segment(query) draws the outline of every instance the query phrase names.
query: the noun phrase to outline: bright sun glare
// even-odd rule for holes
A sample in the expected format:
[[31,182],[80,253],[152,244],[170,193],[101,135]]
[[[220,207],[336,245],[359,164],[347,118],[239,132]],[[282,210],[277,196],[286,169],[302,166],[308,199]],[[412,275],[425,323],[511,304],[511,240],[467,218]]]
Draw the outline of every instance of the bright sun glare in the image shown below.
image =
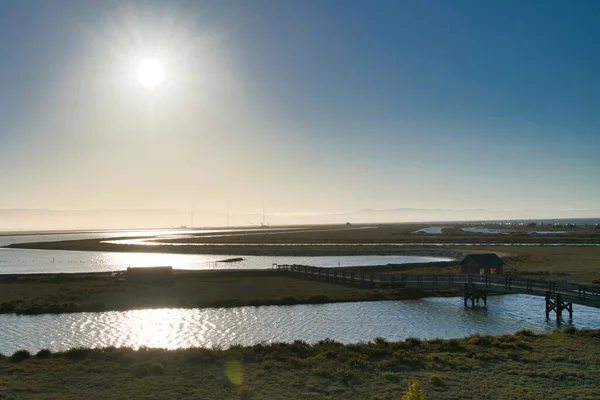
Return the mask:
[[162,65],[159,60],[155,59],[144,59],[139,62],[137,68],[137,78],[142,85],[149,88],[158,86],[163,82],[164,78],[164,70]]

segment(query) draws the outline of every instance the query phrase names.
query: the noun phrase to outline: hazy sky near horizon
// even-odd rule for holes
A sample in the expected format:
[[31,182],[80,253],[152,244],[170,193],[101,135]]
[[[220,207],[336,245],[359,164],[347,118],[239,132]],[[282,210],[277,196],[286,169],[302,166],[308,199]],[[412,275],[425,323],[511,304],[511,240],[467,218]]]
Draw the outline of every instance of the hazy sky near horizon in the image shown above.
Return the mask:
[[[0,1],[0,208],[101,209],[190,209],[221,213],[227,204],[235,212],[261,212],[263,201],[272,213],[341,212],[365,208],[520,209],[571,210],[600,208],[600,23],[600,1],[571,1],[316,1],[122,1]],[[159,60],[164,70],[164,82],[153,88],[143,87],[135,76],[139,61],[148,58]]]

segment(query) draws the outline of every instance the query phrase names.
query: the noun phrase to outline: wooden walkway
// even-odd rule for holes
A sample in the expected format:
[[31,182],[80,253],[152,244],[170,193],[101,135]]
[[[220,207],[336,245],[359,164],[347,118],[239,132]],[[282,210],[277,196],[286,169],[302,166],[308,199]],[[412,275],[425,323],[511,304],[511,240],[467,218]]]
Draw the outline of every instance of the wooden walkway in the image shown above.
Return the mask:
[[426,290],[448,288],[452,288],[462,291],[466,305],[469,299],[473,304],[480,299],[487,303],[487,293],[526,294],[546,297],[546,317],[554,310],[558,320],[563,310],[567,310],[572,318],[572,304],[578,304],[596,308],[600,308],[600,287],[587,286],[565,282],[529,279],[523,277],[506,275],[477,275],[455,274],[370,274],[342,271],[335,268],[329,268],[293,265],[276,265],[275,268],[281,272],[297,274],[309,278],[349,284],[395,288],[416,288]]

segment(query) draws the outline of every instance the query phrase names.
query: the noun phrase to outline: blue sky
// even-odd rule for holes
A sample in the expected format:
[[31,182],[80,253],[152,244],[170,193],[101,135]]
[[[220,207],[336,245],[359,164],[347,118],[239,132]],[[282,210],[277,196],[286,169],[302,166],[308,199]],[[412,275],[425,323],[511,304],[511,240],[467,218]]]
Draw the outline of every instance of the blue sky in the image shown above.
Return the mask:
[[[86,209],[91,208],[190,208],[216,212],[227,204],[243,213],[258,209],[264,200],[273,212],[334,212],[368,208],[420,208],[513,210],[565,210],[600,209],[600,82],[597,75],[600,70],[600,3],[596,1],[274,1],[93,1],[0,1],[0,183],[4,188],[0,208]],[[129,70],[139,57],[156,56],[165,66],[165,82],[153,91],[142,89]]]

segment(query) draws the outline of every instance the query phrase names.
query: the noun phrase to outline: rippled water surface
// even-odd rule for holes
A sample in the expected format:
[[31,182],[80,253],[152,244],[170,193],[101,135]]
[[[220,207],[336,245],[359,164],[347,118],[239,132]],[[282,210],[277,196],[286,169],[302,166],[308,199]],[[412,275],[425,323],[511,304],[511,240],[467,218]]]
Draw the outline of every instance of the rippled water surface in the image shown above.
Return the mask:
[[[87,313],[30,316],[0,315],[0,353],[9,354],[19,349],[34,351],[46,348],[56,351],[80,346],[91,347],[117,346],[178,348],[194,346],[208,347],[217,346],[227,347],[234,344],[250,345],[262,342],[286,342],[297,340],[312,342],[328,338],[347,343],[373,340],[376,336],[392,340],[401,340],[408,337],[431,338],[444,338],[463,337],[474,333],[491,334],[506,334],[521,329],[529,329],[540,332],[551,330],[557,325],[544,319],[544,298],[524,295],[490,297],[487,310],[482,308],[464,308],[460,298],[428,298],[416,300],[284,306],[244,307],[225,309],[162,309],[119,312]],[[574,312],[574,326],[600,328],[600,310],[576,305]]]

